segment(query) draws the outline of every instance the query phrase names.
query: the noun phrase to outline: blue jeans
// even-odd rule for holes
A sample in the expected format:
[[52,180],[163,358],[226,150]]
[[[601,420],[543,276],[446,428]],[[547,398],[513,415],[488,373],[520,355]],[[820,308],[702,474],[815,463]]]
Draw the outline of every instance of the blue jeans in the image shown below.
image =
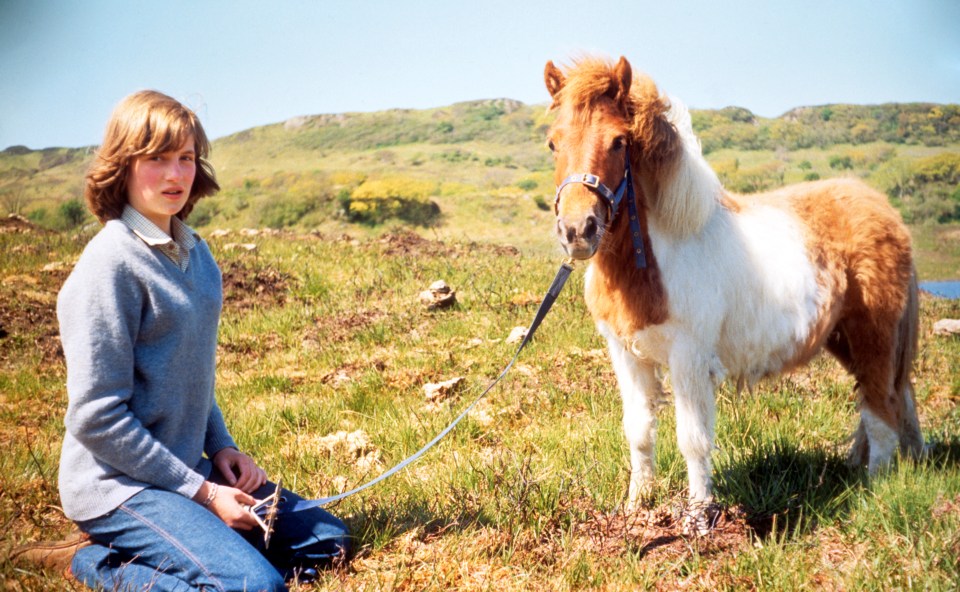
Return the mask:
[[[76,524],[96,542],[77,551],[71,567],[74,576],[90,588],[122,592],[148,590],[155,592],[208,590],[222,592],[286,591],[285,581],[301,568],[321,566],[345,555],[349,549],[349,534],[342,521],[320,508],[282,515],[277,520],[269,549],[264,549],[262,530],[235,531],[201,505],[176,493],[152,488],[140,492],[106,515]],[[275,484],[267,484],[252,494],[260,500],[273,492]],[[285,505],[293,504],[302,498],[284,489]],[[214,475],[213,480],[223,482]]]

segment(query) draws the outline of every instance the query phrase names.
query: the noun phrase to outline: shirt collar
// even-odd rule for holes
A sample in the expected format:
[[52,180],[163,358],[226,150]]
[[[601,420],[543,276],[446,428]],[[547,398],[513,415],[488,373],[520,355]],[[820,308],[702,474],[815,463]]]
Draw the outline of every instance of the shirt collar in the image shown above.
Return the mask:
[[[189,251],[201,240],[195,231],[176,216],[172,217],[171,222],[172,237],[168,235],[142,214],[128,204],[124,208],[120,220],[135,234],[148,245],[152,247],[161,247],[160,251],[168,256],[184,270],[189,262]],[[169,247],[174,247],[175,253],[170,254]]]

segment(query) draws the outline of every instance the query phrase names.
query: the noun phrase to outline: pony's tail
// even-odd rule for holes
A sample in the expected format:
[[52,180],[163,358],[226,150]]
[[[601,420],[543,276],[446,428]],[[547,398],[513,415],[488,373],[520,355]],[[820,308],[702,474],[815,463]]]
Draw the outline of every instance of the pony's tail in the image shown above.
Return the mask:
[[915,393],[910,379],[913,362],[918,350],[919,312],[919,294],[915,268],[911,273],[907,302],[904,312],[899,321],[895,355],[895,370],[894,385],[895,391],[900,397],[900,449],[902,454],[917,458],[923,453],[924,444],[916,410]]

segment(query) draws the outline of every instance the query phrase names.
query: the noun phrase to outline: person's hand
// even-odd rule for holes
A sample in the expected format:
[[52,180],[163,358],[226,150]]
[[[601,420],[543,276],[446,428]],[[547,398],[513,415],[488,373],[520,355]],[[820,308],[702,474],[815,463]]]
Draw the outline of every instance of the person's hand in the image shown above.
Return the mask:
[[227,481],[229,485],[247,493],[252,493],[267,482],[266,472],[258,466],[254,460],[247,455],[233,448],[225,448],[216,453],[213,459],[213,463]]
[[223,485],[217,485],[206,480],[194,496],[194,500],[203,505],[217,516],[229,527],[240,530],[250,530],[259,526],[254,516],[249,510],[249,506],[255,504],[257,500],[247,493],[239,489]]

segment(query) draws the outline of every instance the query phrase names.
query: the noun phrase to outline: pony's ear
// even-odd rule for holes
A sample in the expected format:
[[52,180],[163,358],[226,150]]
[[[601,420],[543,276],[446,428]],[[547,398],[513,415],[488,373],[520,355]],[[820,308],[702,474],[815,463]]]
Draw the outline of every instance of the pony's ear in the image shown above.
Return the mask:
[[614,68],[614,73],[618,88],[614,98],[618,103],[623,103],[629,95],[632,82],[632,70],[631,66],[625,57],[621,56]]
[[559,69],[554,65],[552,61],[547,61],[544,72],[544,78],[547,89],[552,98],[555,98],[557,93],[561,90],[566,81],[565,78]]

